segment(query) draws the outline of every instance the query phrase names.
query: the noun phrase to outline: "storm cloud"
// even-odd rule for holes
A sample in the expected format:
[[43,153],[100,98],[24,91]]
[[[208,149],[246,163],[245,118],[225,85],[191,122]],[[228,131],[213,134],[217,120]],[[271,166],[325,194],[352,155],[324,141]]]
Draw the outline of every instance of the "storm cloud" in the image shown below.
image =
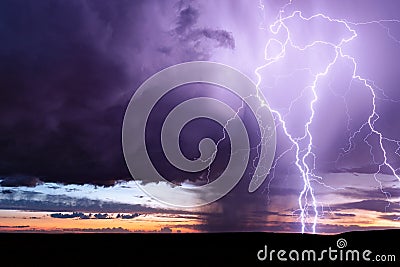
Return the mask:
[[[0,2],[0,185],[5,188],[0,200],[0,209],[42,210],[54,213],[53,218],[81,218],[83,212],[97,213],[98,219],[107,218],[107,213],[130,213],[119,218],[127,219],[140,213],[160,211],[141,205],[132,205],[51,194],[30,193],[12,187],[31,187],[50,182],[52,187],[70,184],[113,186],[118,180],[130,180],[121,149],[121,128],[125,109],[136,88],[153,74],[174,64],[196,60],[212,60],[235,67],[257,82],[254,70],[278,54],[281,48],[277,41],[285,38],[284,31],[274,36],[268,28],[287,1],[265,1],[265,9],[260,12],[259,1],[201,1],[123,0],[117,1],[5,0]],[[397,172],[400,167],[398,154],[400,130],[398,76],[400,52],[400,34],[398,21],[376,22],[382,19],[398,19],[398,1],[307,1],[297,0],[286,6],[285,16],[298,9],[305,18],[320,12],[347,21],[358,34],[352,42],[343,46],[339,52],[353,56],[357,64],[357,73],[368,80],[376,97],[376,114],[371,117],[373,94],[363,83],[352,78],[354,68],[350,58],[341,58],[332,67],[329,73],[315,83],[318,98],[313,107],[315,115],[309,129],[313,137],[312,151],[315,155],[312,181],[317,197],[329,196],[334,218],[354,222],[353,209],[369,212],[399,212],[398,204],[386,197],[398,197],[399,190],[385,174],[393,174],[392,170],[382,165],[384,157],[381,146],[387,150],[387,160]],[[336,45],[353,34],[344,24],[321,18],[302,20],[299,12],[287,21],[293,44],[302,48],[316,42],[311,49],[301,50],[288,46],[285,57],[262,70],[260,87],[272,108],[278,110],[287,121],[287,129],[294,137],[301,138],[306,133],[305,126],[312,111],[310,104],[315,75],[322,72],[338,53]],[[253,169],[250,165],[239,185],[221,200],[204,208],[202,216],[203,224],[195,227],[207,231],[239,231],[243,230],[298,231],[300,222],[286,222],[298,207],[298,197],[303,187],[303,180],[295,163],[295,150],[282,129],[283,124],[277,123],[277,155],[281,155],[264,185],[255,194],[248,194],[247,187]],[[221,88],[193,86],[189,88],[179,88],[157,104],[151,115],[148,132],[149,154],[161,174],[185,181],[205,183],[207,172],[189,174],[172,169],[161,150],[159,133],[163,120],[172,107],[188,98],[202,96],[223,96],[224,100],[232,100]],[[190,159],[198,157],[198,144],[203,137],[221,138],[221,126],[193,120],[182,132],[181,145],[182,153]],[[317,192],[331,173],[344,184],[368,178],[362,188],[348,187],[346,191]],[[320,225],[329,232],[362,229],[356,225]],[[228,161],[217,155],[215,168],[208,178],[213,179],[221,173]],[[381,143],[377,134],[371,134],[368,118],[373,119],[374,125],[386,138]],[[219,148],[220,154],[228,154],[229,142],[225,139]],[[303,137],[300,150],[305,153],[308,139]],[[250,138],[259,136],[259,132],[249,127]],[[397,215],[389,214],[380,217],[395,220]],[[251,160],[258,153],[257,148],[251,151]],[[360,176],[360,174],[375,174],[379,170],[379,175]],[[252,120],[245,110],[243,117]],[[266,46],[267,39],[276,39]],[[379,183],[387,194],[380,192]],[[338,204],[336,199],[346,199]]]
[[187,4],[161,1],[121,1],[114,3],[103,1],[58,1],[46,0],[41,2],[31,1],[1,1],[0,6],[0,84],[1,91],[0,120],[1,133],[0,138],[0,175],[11,176],[1,183],[5,185],[28,185],[15,175],[33,176],[47,182],[52,181],[64,183],[111,185],[118,179],[128,179],[130,175],[124,163],[121,146],[121,128],[124,112],[128,102],[138,85],[155,72],[163,68],[179,62],[198,59],[207,60],[215,47],[233,49],[235,45],[232,34],[224,30],[197,26],[197,19],[202,15],[198,9]]

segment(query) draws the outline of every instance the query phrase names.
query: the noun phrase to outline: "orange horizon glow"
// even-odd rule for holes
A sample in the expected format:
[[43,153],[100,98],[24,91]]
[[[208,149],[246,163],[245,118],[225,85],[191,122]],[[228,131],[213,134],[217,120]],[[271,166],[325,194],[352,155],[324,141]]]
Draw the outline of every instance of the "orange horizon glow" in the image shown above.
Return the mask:
[[[49,212],[40,212],[9,210],[0,210],[0,232],[24,232],[29,231],[36,232],[86,232],[90,231],[97,232],[107,231],[114,232],[117,230],[135,232],[162,232],[163,229],[169,229],[173,232],[199,232],[191,228],[200,223],[197,218],[189,219],[176,218],[168,214],[145,214],[133,219],[122,219],[118,218],[100,219],[60,218],[55,218],[51,217]],[[113,215],[117,214],[108,213]]]
[[[0,210],[0,232],[37,232],[60,233],[90,233],[103,232],[122,233],[126,232],[155,233],[169,232],[174,233],[195,233],[204,232],[195,228],[203,223],[201,216],[181,216],[181,214],[151,213],[146,213],[132,219],[127,219],[115,218],[118,213],[108,213],[113,218],[105,219],[56,218],[51,217],[49,212],[26,211],[12,210]],[[345,217],[333,220],[327,217],[319,219],[319,224],[326,226],[347,228],[350,230],[355,226],[359,227],[359,230],[377,228],[387,229],[400,228],[399,221],[392,221],[379,218],[378,213],[373,211],[368,212],[357,210],[351,210],[356,215],[353,217]],[[284,223],[291,223],[296,221],[296,217],[289,217],[283,222],[281,217],[279,221],[273,219],[279,219],[272,216],[265,220],[265,226],[276,227],[281,227],[281,230],[274,232],[293,233],[293,229],[287,228]],[[341,232],[330,232],[322,231],[317,234],[335,234]]]

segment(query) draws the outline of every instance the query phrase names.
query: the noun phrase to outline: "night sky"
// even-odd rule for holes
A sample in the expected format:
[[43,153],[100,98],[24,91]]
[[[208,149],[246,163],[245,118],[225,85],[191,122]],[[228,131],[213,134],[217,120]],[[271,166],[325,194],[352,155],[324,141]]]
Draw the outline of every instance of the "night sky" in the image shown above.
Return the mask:
[[[216,203],[194,210],[178,210],[163,206],[143,194],[135,185],[124,161],[121,142],[122,121],[129,101],[141,83],[160,70],[178,63],[199,60],[214,61],[232,66],[250,77],[260,88],[272,108],[284,116],[288,132],[295,138],[301,138],[311,114],[312,88],[317,73],[322,73],[335,57],[335,46],[356,33],[355,38],[343,45],[340,52],[353,58],[339,57],[314,88],[318,98],[314,105],[315,114],[310,129],[313,139],[312,151],[315,157],[312,181],[317,199],[321,232],[336,232],[363,229],[399,227],[400,207],[399,151],[400,139],[400,93],[399,86],[400,30],[399,3],[395,1],[296,1],[286,6],[282,17],[293,16],[285,21],[291,40],[283,57],[275,62],[270,63],[282,50],[281,44],[287,38],[284,29],[274,35],[270,28],[288,1],[262,1],[264,9],[258,1],[137,1],[45,0],[41,1],[3,0],[0,4],[0,182],[2,193],[0,207],[7,218],[9,210],[43,212],[44,220],[55,220],[55,229],[66,220],[95,221],[108,218],[117,222],[107,229],[127,230],[117,223],[123,220],[136,220],[146,213],[150,224],[162,217],[154,214],[164,214],[170,221],[156,225],[154,229],[192,231],[300,231],[298,197],[304,183],[294,163],[295,151],[276,119],[277,139],[276,164],[258,192],[249,195],[247,189],[253,167],[249,166],[244,178],[233,191]],[[158,170],[174,182],[205,182],[204,172],[190,174],[174,169],[166,160],[159,145],[159,131],[167,112],[180,102],[193,97],[208,96],[224,100],[237,108],[239,101],[217,86],[192,85],[178,88],[159,103],[148,124],[147,140],[153,162],[159,163]],[[182,151],[189,159],[198,157],[197,145],[203,137],[220,138],[222,128],[213,122],[198,120],[184,128],[181,139]],[[211,171],[214,180],[226,165],[230,142],[224,141]],[[246,111],[240,114],[247,123],[253,146],[259,140],[253,117]],[[365,125],[373,111],[373,93],[375,97],[374,129],[383,135],[383,141]],[[0,227],[7,229],[34,222],[15,222],[0,219]],[[104,225],[71,226],[72,231],[83,228],[104,229]],[[197,221],[184,226],[170,219],[179,218]],[[353,74],[366,80],[372,91],[362,82],[354,78]],[[46,230],[44,225],[28,227],[32,230]],[[319,16],[312,19],[304,19],[321,13],[336,21]],[[256,69],[264,65],[258,72],[262,80],[257,80]],[[256,149],[251,151],[251,158],[256,160]],[[384,157],[393,170],[383,164]],[[112,213],[127,213],[125,218]]]

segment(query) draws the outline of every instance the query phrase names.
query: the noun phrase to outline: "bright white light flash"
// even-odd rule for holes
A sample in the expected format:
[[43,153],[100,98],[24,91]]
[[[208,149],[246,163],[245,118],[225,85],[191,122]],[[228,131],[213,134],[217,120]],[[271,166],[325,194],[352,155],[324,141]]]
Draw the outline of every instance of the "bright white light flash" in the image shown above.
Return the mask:
[[[262,80],[260,71],[285,58],[287,48],[297,49],[300,53],[313,47],[319,43],[331,48],[335,55],[332,61],[327,64],[322,72],[312,74],[314,78],[311,86],[304,89],[310,90],[313,96],[309,104],[310,115],[304,127],[304,135],[299,138],[292,135],[286,127],[287,123],[286,116],[278,111],[271,108],[271,110],[276,117],[276,125],[282,127],[284,133],[293,145],[281,155],[277,155],[273,168],[275,167],[281,157],[290,150],[295,150],[295,158],[294,162],[302,179],[303,185],[302,191],[299,195],[298,200],[302,233],[306,232],[308,224],[311,224],[312,233],[316,233],[317,222],[319,214],[318,210],[319,206],[314,192],[313,181],[323,185],[323,178],[314,173],[316,168],[315,161],[317,156],[313,151],[313,136],[310,129],[316,112],[315,107],[320,92],[330,88],[322,88],[318,86],[321,78],[327,75],[340,58],[350,61],[353,67],[352,80],[361,82],[365,88],[371,93],[371,112],[368,118],[357,131],[350,135],[348,148],[343,149],[342,156],[352,150],[354,138],[361,133],[364,128],[368,128],[369,132],[364,140],[371,148],[370,152],[372,160],[380,167],[374,176],[382,191],[388,199],[390,194],[385,192],[381,181],[379,180],[378,175],[384,167],[388,168],[392,174],[400,181],[397,171],[389,162],[387,156],[388,152],[385,148],[384,142],[390,143],[396,147],[396,154],[400,156],[400,140],[391,139],[387,137],[374,126],[380,117],[376,108],[377,91],[385,93],[372,81],[360,76],[357,71],[357,63],[354,57],[344,53],[342,49],[344,45],[350,43],[358,36],[354,26],[364,24],[378,24],[386,30],[388,37],[400,45],[400,41],[391,34],[389,29],[382,24],[385,22],[393,22],[400,23],[398,20],[387,20],[371,21],[358,23],[350,22],[344,19],[338,19],[319,13],[309,17],[304,17],[301,11],[297,10],[286,16],[284,11],[292,4],[292,0],[281,8],[275,21],[269,26],[268,30],[275,36],[282,33],[286,36],[282,42],[276,38],[270,38],[265,45],[265,55],[264,53],[265,64],[256,68],[255,73],[257,77],[257,87],[259,91]],[[302,47],[293,42],[290,30],[287,25],[287,21],[295,17],[307,22],[312,19],[318,18],[330,23],[341,24],[351,33],[350,37],[343,38],[337,43],[329,42],[321,40],[317,40]],[[379,148],[383,155],[383,161],[377,162],[372,151],[373,145],[366,140],[372,135],[378,136],[379,142]],[[281,50],[275,55],[271,56],[267,52],[270,45],[278,46]],[[263,12],[266,7],[262,0],[260,0],[259,7]],[[294,99],[289,107],[291,107],[297,99]],[[264,26],[259,28],[264,29]]]

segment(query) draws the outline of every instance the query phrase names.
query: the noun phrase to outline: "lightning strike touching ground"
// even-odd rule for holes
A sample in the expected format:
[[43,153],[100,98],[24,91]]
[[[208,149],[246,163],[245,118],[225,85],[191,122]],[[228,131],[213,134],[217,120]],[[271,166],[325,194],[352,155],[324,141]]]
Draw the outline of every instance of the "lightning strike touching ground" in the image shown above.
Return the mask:
[[[323,211],[323,204],[319,204],[315,194],[313,183],[316,182],[331,189],[337,189],[325,184],[322,177],[314,172],[317,168],[316,163],[317,154],[313,152],[313,134],[311,130],[315,115],[318,111],[315,106],[322,91],[331,89],[319,86],[322,79],[329,74],[333,66],[337,63],[339,59],[348,61],[352,67],[351,81],[361,83],[364,88],[369,91],[371,99],[370,106],[371,112],[366,120],[359,129],[349,134],[348,147],[343,149],[337,160],[355,148],[354,138],[362,134],[364,129],[368,129],[368,133],[364,137],[364,141],[370,148],[370,155],[373,163],[378,167],[374,177],[382,192],[386,197],[388,201],[391,196],[385,191],[382,182],[378,176],[384,168],[400,182],[398,171],[389,161],[386,146],[391,145],[396,147],[395,154],[399,157],[400,145],[400,140],[389,138],[377,129],[376,123],[380,118],[377,109],[378,91],[384,100],[397,102],[398,100],[390,99],[380,87],[376,86],[374,82],[363,77],[358,72],[358,66],[354,57],[342,51],[343,46],[353,41],[358,35],[354,26],[360,25],[377,24],[385,30],[389,38],[398,44],[400,43],[392,34],[390,30],[384,23],[399,23],[399,20],[380,20],[356,23],[342,19],[332,18],[324,14],[320,13],[307,17],[303,16],[302,11],[296,10],[286,16],[286,9],[295,1],[290,1],[281,8],[275,21],[267,27],[262,22],[259,29],[268,31],[273,36],[266,41],[264,56],[265,63],[254,70],[257,78],[257,90],[261,91],[262,76],[260,72],[283,60],[287,54],[289,48],[302,53],[318,45],[323,45],[329,48],[334,54],[333,59],[328,62],[320,72],[314,73],[311,69],[307,70],[312,74],[313,80],[310,86],[303,89],[302,94],[307,89],[313,97],[308,103],[309,115],[303,129],[304,135],[299,137],[295,136],[287,127],[288,122],[287,116],[300,96],[291,102],[287,114],[270,107],[276,121],[276,126],[281,128],[285,136],[291,143],[291,147],[276,157],[269,180],[268,189],[275,176],[274,171],[279,160],[290,151],[294,150],[295,154],[294,163],[303,183],[302,189],[298,197],[299,213],[299,219],[301,223],[301,233],[308,232],[311,224],[311,232],[316,233],[318,219],[321,215],[319,210]],[[288,22],[294,18],[307,22],[318,18],[326,23],[343,25],[351,35],[347,37],[343,37],[336,43],[323,40],[317,40],[303,46],[297,45],[292,36]],[[379,161],[375,154],[376,146],[367,140],[372,136],[378,138],[378,147],[383,159]],[[348,107],[345,96],[341,96],[346,108],[347,122],[347,129],[350,133],[350,124],[351,118],[348,111]],[[266,4],[261,0],[258,4],[264,21]],[[268,53],[270,46],[278,47],[278,52],[272,55]],[[262,90],[268,101],[268,92]],[[284,36],[283,40],[279,40],[279,36]]]

